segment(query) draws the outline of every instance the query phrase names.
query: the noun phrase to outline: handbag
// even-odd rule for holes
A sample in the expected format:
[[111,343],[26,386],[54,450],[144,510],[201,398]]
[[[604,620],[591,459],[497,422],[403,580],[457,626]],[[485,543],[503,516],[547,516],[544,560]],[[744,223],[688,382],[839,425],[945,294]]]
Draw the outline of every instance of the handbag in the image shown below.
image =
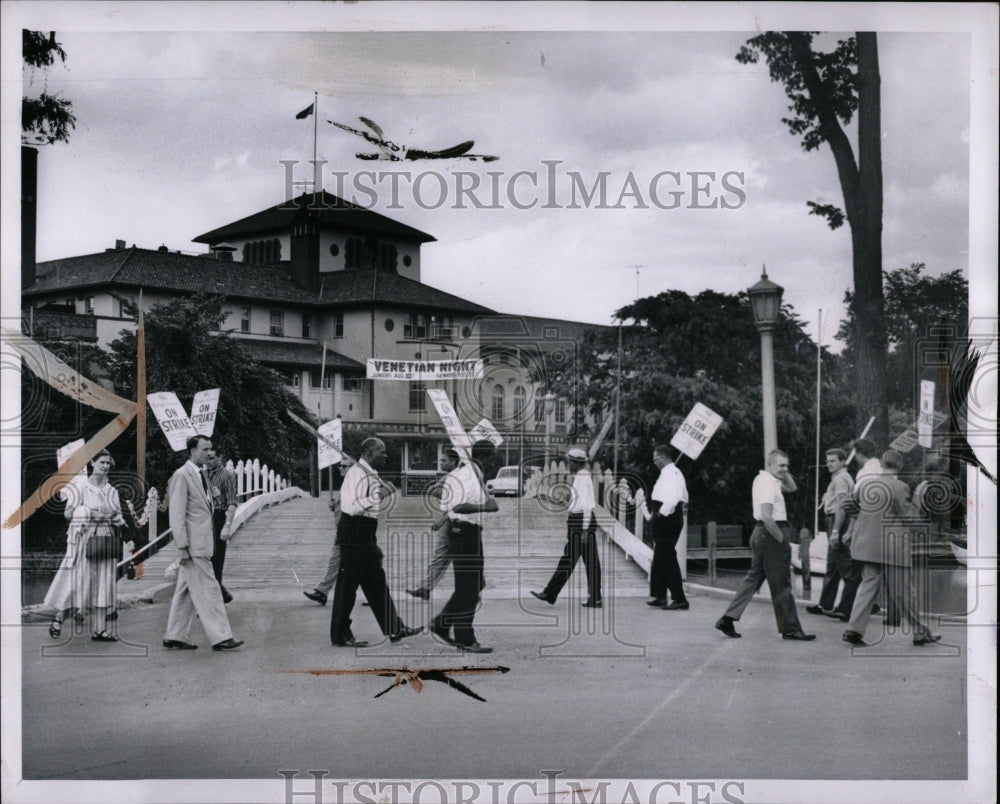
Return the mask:
[[116,560],[122,560],[122,545],[115,532],[102,532],[91,535],[87,542],[85,552],[86,558],[93,561]]

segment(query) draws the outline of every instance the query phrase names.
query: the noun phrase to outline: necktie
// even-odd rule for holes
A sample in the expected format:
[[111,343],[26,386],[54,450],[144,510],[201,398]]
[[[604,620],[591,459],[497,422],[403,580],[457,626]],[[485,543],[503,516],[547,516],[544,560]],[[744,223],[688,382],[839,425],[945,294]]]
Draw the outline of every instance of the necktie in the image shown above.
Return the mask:
[[202,468],[199,472],[205,494],[209,497],[209,485],[205,473]]

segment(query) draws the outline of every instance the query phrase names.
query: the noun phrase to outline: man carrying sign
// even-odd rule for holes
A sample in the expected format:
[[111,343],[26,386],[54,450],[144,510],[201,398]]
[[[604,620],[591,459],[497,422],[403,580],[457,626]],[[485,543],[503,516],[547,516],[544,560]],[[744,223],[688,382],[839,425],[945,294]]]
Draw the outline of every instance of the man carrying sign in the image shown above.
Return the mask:
[[[688,610],[689,605],[683,589],[682,576],[677,557],[676,546],[682,532],[684,520],[684,506],[688,501],[688,493],[684,477],[675,464],[677,452],[674,447],[659,445],[654,450],[654,462],[660,473],[650,496],[652,504],[651,520],[654,548],[649,579],[651,600],[648,605],[669,610]],[[668,588],[672,602],[666,602]]]
[[382,499],[395,492],[395,487],[379,479],[378,472],[385,464],[386,446],[379,438],[370,437],[362,443],[360,460],[348,470],[341,488],[341,516],[337,529],[337,543],[340,548],[340,565],[334,594],[330,633],[332,645],[340,647],[364,647],[369,643],[354,638],[350,630],[351,615],[360,586],[382,631],[393,642],[418,634],[423,629],[406,627],[399,618],[388,588],[382,562],[383,554],[377,543],[378,514]]

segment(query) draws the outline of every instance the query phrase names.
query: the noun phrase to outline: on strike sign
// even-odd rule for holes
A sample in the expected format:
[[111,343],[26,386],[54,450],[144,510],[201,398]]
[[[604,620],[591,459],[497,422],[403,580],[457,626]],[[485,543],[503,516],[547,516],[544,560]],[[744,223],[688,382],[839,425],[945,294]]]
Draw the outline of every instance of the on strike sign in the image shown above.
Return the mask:
[[670,444],[692,459],[697,459],[704,448],[724,419],[702,403],[696,403],[687,417],[671,440]]

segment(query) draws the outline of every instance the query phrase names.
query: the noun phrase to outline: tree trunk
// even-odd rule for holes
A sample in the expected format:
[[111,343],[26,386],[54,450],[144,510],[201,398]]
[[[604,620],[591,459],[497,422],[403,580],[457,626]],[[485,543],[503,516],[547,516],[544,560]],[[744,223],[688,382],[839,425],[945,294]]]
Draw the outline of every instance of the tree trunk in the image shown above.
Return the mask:
[[860,430],[872,415],[876,418],[868,436],[883,449],[889,441],[887,389],[885,378],[887,345],[885,325],[881,243],[883,202],[880,107],[880,80],[876,33],[860,31],[857,35],[859,108],[858,113],[858,183],[853,205],[857,214],[851,216],[855,313],[854,320],[854,341],[857,379],[857,422]]

